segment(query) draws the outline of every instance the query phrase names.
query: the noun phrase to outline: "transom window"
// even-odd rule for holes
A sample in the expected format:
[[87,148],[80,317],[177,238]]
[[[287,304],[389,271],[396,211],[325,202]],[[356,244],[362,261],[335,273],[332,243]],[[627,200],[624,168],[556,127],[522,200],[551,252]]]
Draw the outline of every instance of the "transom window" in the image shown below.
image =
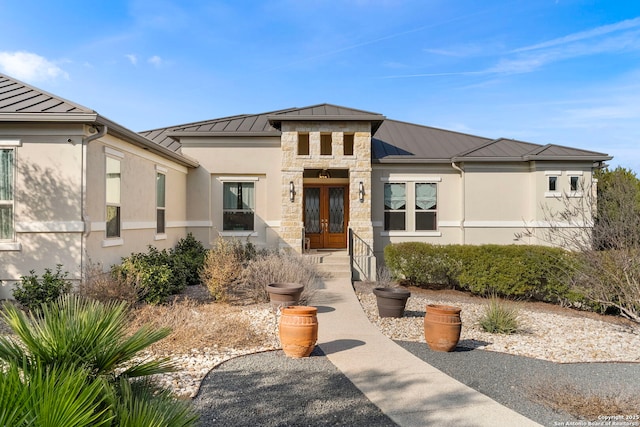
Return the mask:
[[120,237],[121,233],[121,162],[115,158],[107,157],[106,160],[106,238],[115,238]]
[[298,150],[297,154],[300,155],[308,155],[310,154],[309,143],[309,134],[307,133],[298,133]]
[[320,154],[323,155],[332,155],[332,134],[330,133],[322,133],[320,136],[320,140],[321,144],[320,149]]
[[348,156],[350,156],[354,154],[354,134],[352,133],[345,133],[343,136],[343,155]]
[[255,196],[254,186],[254,182],[223,182],[223,231],[254,231],[254,226]]
[[12,148],[2,148],[0,151],[0,241],[13,241],[14,237],[14,179],[15,169],[14,165],[15,157],[15,150]]

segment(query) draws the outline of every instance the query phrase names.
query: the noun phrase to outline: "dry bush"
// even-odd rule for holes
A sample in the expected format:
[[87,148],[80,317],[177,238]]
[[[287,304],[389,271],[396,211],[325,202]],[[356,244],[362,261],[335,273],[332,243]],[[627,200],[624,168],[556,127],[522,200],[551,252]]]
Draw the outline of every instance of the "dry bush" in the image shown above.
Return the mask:
[[218,238],[212,248],[206,253],[203,267],[200,276],[202,284],[206,286],[212,296],[218,301],[224,302],[228,300],[229,296],[229,290],[238,285],[243,268],[243,259],[241,251],[238,248],[238,242]]
[[152,346],[150,350],[169,353],[187,353],[194,349],[201,349],[217,347],[238,349],[255,347],[268,343],[270,338],[255,331],[247,318],[243,316],[243,308],[217,303],[205,303],[187,298],[175,300],[166,305],[145,305],[131,311],[130,330],[134,330],[147,323],[157,328],[166,327],[171,328],[172,332],[168,337]]
[[140,297],[140,292],[135,283],[131,280],[127,280],[123,277],[114,277],[112,273],[103,271],[102,265],[89,262],[83,272],[83,277],[77,291],[80,295],[103,302],[114,301],[125,301],[131,305],[136,304]]
[[305,305],[309,301],[315,291],[320,288],[322,281],[314,266],[303,257],[297,254],[281,253],[269,253],[259,257],[248,264],[243,273],[242,278],[243,284],[241,288],[245,297],[256,302],[265,302],[269,300],[266,290],[267,285],[273,283],[298,283],[304,285],[304,289],[302,293],[300,303]]
[[583,420],[597,420],[599,416],[605,414],[610,416],[635,414],[640,406],[640,397],[622,394],[618,391],[596,391],[585,389],[581,389],[568,381],[561,381],[549,379],[541,380],[528,388],[528,392],[532,399],[557,411],[563,411]]

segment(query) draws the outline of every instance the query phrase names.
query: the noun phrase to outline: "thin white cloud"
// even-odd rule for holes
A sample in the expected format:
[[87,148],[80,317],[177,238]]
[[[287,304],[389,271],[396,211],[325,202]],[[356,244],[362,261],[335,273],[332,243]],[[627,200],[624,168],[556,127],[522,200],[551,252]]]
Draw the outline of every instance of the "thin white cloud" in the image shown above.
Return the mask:
[[69,77],[67,73],[54,63],[39,55],[33,53],[22,51],[9,52],[5,51],[0,51],[0,69],[7,74],[13,77],[30,82],[40,82],[54,80],[60,78],[68,79]]
[[138,59],[136,55],[134,54],[128,54],[124,56],[131,62],[132,65],[137,65]]
[[576,42],[601,36],[616,32],[640,27],[640,17],[631,19],[608,25],[597,27],[593,29],[572,34],[541,43],[530,46],[519,48],[512,51],[514,53],[543,49]]
[[162,58],[156,55],[153,56],[148,59],[148,61],[149,63],[157,67],[161,66],[163,63],[163,62]]

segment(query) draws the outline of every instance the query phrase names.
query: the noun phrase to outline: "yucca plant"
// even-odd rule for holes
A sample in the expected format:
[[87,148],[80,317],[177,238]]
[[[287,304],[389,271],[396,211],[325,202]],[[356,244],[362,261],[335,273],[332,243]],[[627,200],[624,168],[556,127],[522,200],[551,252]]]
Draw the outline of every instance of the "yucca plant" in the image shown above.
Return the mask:
[[480,319],[480,325],[487,333],[512,334],[517,332],[519,323],[519,311],[517,307],[513,305],[507,305],[498,298],[494,296],[490,300],[483,315]]
[[[101,391],[98,403],[99,412],[104,415],[101,419],[108,419],[115,415],[112,425],[131,425],[118,419],[122,412],[118,409],[134,403],[142,406],[145,411],[156,414],[159,419],[163,419],[163,412],[175,414],[175,420],[170,423],[161,422],[147,425],[171,425],[180,426],[193,424],[196,418],[183,402],[174,401],[167,392],[161,392],[159,400],[149,404],[148,395],[156,395],[158,390],[146,381],[140,381],[132,391],[123,386],[133,380],[174,370],[168,359],[134,361],[139,352],[168,335],[171,331],[167,328],[156,329],[146,326],[131,335],[126,335],[127,319],[126,303],[120,302],[102,303],[71,294],[63,296],[54,302],[43,304],[39,310],[26,314],[12,305],[7,305],[2,317],[18,338],[0,337],[0,361],[9,366],[8,372],[16,368],[26,380],[42,370],[50,381],[57,381],[57,374],[65,370],[83,372],[82,377],[90,384],[97,384]],[[78,425],[92,425],[100,423],[92,422]],[[63,397],[73,399],[72,393]],[[30,389],[30,393],[39,391]]]

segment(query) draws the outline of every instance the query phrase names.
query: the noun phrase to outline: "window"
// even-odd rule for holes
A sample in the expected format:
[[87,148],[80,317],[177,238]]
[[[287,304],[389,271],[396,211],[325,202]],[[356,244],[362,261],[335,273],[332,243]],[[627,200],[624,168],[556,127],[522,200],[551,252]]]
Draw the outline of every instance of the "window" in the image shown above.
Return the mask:
[[557,191],[557,176],[549,176],[548,179],[548,190],[549,192],[553,192]]
[[384,217],[384,230],[406,230],[406,183],[384,183],[384,202],[385,206]]
[[14,166],[15,150],[12,148],[2,148],[0,151],[0,241],[12,241],[14,238],[14,173],[15,168]]
[[415,230],[436,230],[437,228],[436,216],[437,200],[437,185],[434,183],[415,183]]
[[255,207],[254,184],[253,182],[223,182],[223,231],[254,231],[254,211]]
[[331,155],[332,153],[332,135],[329,133],[325,134],[321,134],[321,141],[320,154],[323,155]]
[[165,234],[165,212],[166,208],[165,199],[166,175],[162,173],[156,173],[156,234]]
[[298,149],[297,154],[300,155],[309,155],[309,134],[307,133],[299,133],[298,136]]
[[579,177],[577,176],[571,176],[570,179],[570,191],[574,192],[577,191],[578,191],[579,183]]
[[348,156],[350,156],[354,154],[354,134],[346,134],[345,132],[343,139],[343,155]]
[[121,231],[121,209],[120,205],[121,201],[121,168],[120,161],[111,157],[106,157],[106,238],[115,238],[120,237]]

